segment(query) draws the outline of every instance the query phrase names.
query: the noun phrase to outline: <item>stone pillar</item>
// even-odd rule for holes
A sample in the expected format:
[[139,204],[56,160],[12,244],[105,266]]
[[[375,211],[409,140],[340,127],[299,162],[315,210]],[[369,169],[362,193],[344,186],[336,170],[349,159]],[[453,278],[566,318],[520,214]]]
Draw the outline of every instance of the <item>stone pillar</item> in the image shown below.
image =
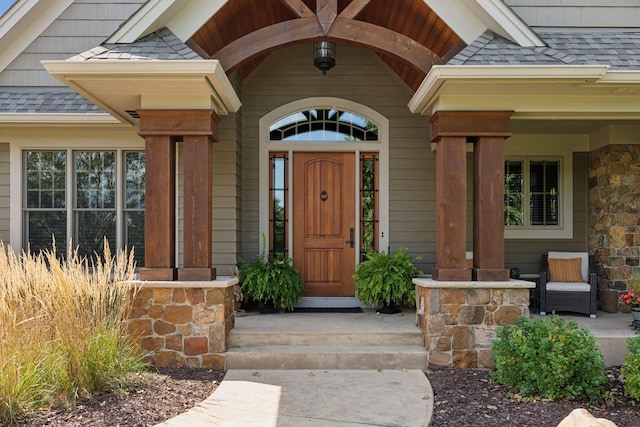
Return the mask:
[[479,281],[508,281],[510,277],[509,270],[504,268],[504,137],[483,136],[478,138],[474,145],[474,170],[473,249],[474,256],[473,279]]
[[[212,154],[211,141],[215,140],[218,118],[214,110],[140,110],[140,135],[145,138],[146,160],[145,182],[146,186],[145,231],[146,248],[145,267],[140,274],[141,280],[176,280],[176,275],[179,280],[212,280],[216,278],[215,269],[211,269],[212,239]],[[176,272],[175,255],[176,232],[175,227],[176,198],[175,193],[175,141],[183,141],[185,158],[184,213],[185,232],[184,245],[184,268]]]
[[599,278],[598,291],[598,308],[607,312],[628,311],[629,307],[620,303],[620,294],[626,290],[629,279],[640,274],[640,145],[606,145],[590,153],[589,170],[589,249],[593,253]]
[[432,141],[436,143],[436,268],[432,270],[433,279],[443,281],[458,280],[463,281],[471,279],[471,271],[467,269],[465,263],[466,235],[466,156],[465,143],[470,140],[475,142],[474,161],[474,279],[484,281],[509,280],[509,273],[504,266],[504,139],[511,135],[509,128],[511,112],[465,111],[438,111],[433,114],[430,120],[432,127]]

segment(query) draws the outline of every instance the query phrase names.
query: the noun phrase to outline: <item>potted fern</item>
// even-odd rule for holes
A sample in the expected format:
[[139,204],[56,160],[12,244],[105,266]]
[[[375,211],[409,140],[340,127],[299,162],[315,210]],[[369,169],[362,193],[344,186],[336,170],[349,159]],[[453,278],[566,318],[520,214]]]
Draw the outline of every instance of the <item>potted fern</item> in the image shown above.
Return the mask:
[[282,256],[266,257],[264,252],[252,263],[240,259],[239,279],[243,293],[246,297],[257,301],[261,304],[260,313],[274,313],[281,309],[292,310],[294,305],[301,299],[304,288],[304,282],[300,273],[292,264],[292,258],[287,258]]
[[374,306],[383,305],[377,312],[388,314],[393,314],[401,311],[400,306],[413,306],[415,302],[415,287],[412,282],[413,278],[422,273],[411,261],[420,258],[408,255],[406,249],[399,248],[394,254],[383,252],[375,252],[368,255],[367,259],[358,265],[354,274],[354,278],[357,295],[364,303]]

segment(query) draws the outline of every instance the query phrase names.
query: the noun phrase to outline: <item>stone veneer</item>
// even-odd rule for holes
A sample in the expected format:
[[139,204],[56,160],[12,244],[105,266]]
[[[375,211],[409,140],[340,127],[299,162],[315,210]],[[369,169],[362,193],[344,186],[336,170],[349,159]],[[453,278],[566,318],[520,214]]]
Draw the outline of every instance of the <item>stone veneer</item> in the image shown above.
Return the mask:
[[640,275],[640,145],[607,145],[590,153],[589,170],[589,248],[594,258],[599,279],[598,294],[598,305],[600,309],[610,312],[629,311],[628,307],[620,303],[619,294],[627,289],[627,283],[634,273]]
[[228,335],[234,324],[234,308],[233,285],[239,281],[235,278],[221,279],[213,281],[195,282],[137,282],[133,285],[138,287],[127,322],[127,331],[137,337],[147,361],[159,367],[176,366],[185,366],[221,370],[225,369],[225,353],[228,348]]
[[535,288],[535,283],[518,280],[513,280],[506,282],[450,282],[419,278],[412,280],[416,286],[417,309],[416,322],[423,332],[425,348],[429,351],[429,368],[491,368],[495,367],[491,342],[497,337],[497,327],[513,324],[519,315],[529,316],[530,288]]

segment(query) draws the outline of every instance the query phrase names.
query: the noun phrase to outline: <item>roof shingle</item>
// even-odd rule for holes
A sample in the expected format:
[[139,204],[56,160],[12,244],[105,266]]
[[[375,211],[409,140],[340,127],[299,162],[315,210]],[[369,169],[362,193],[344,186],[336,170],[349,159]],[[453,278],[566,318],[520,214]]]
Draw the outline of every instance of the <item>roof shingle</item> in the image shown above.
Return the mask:
[[124,44],[103,43],[102,45],[89,50],[70,58],[69,61],[124,60],[134,61],[157,60],[193,60],[202,59],[202,57],[184,43],[167,28],[163,28],[132,43]]
[[599,31],[593,30],[589,32],[561,31],[539,31],[537,35],[548,44],[544,47],[521,47],[489,31],[483,34],[449,61],[447,65],[610,65],[612,69],[624,70],[637,69],[640,62],[640,32],[624,31]]

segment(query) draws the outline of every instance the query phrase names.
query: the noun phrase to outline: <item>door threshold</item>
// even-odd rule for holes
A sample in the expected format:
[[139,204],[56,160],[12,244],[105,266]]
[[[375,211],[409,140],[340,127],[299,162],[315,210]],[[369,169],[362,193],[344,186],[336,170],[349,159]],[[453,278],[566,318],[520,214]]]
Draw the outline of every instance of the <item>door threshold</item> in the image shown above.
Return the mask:
[[365,307],[361,300],[355,297],[304,297],[294,306],[297,308],[348,308],[359,307],[363,308]]

